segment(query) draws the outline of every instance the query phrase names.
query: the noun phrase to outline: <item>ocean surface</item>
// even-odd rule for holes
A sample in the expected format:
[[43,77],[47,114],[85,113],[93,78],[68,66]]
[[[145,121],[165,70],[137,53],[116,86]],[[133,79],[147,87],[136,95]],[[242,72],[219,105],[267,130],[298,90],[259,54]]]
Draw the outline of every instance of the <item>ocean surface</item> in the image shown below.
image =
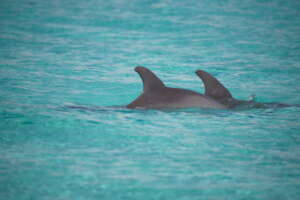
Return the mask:
[[[0,200],[125,200],[221,200],[300,200],[300,108],[293,105],[300,104],[300,0],[228,0],[224,1],[196,0],[183,1],[179,0],[88,0],[84,1],[66,0],[41,1],[37,0],[1,0],[0,5]],[[204,85],[194,72],[198,69],[205,70],[219,79],[231,92],[235,98],[245,100],[253,98],[260,103],[275,102],[292,105],[288,107],[278,107],[223,110],[208,109],[160,110],[130,110],[123,107],[142,93],[142,81],[133,68],[138,65],[142,65],[154,71],[168,86],[189,89],[204,93]]]

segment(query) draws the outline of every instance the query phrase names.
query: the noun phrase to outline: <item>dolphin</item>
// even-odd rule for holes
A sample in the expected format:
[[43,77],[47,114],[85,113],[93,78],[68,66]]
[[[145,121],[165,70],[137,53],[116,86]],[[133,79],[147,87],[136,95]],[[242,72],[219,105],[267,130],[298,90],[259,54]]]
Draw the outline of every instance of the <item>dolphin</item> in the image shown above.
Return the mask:
[[[193,108],[203,108],[226,109],[239,107],[240,108],[273,108],[296,107],[300,108],[300,104],[293,104],[293,105],[275,102],[267,103],[260,103],[253,100],[248,101],[235,99],[229,91],[223,84],[210,74],[202,70],[198,70],[194,73],[204,82],[205,90],[204,95],[191,90],[185,89],[167,87],[153,72],[146,68],[138,65],[135,70],[140,76],[143,82],[143,93],[125,107],[129,109],[170,109]],[[110,109],[123,111],[124,106],[114,106],[106,107],[78,105],[67,105],[62,108],[90,111],[110,111]]]
[[196,73],[201,79],[203,81],[205,88],[205,93],[201,94],[192,90],[176,88],[167,87],[153,72],[145,67],[138,66],[134,69],[139,75],[143,82],[143,93],[130,103],[126,107],[130,109],[136,109],[140,108],[147,109],[169,109],[192,108],[204,108],[225,109],[234,107],[238,104],[242,103],[242,101],[234,99],[228,89],[225,88],[218,80],[208,73],[202,70],[197,70]]

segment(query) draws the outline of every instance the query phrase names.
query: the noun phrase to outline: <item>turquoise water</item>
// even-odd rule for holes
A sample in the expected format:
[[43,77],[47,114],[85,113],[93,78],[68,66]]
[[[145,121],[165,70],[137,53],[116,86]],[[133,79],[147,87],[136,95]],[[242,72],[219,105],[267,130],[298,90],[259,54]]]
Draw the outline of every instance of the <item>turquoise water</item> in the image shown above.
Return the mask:
[[[148,110],[129,110],[122,107],[139,95],[142,89],[142,82],[134,70],[135,66],[142,65],[151,69],[169,86],[185,88],[203,92],[203,84],[193,72],[197,69],[203,69],[214,75],[227,87],[236,98],[246,100],[254,93],[258,102],[278,102],[290,104],[300,104],[300,2],[296,0],[285,1],[277,0],[244,1],[230,0],[221,2],[205,0],[177,1],[173,0],[147,1],[98,0],[74,1],[2,0],[0,4],[0,200],[51,199],[161,199],[192,200],[205,199],[274,199],[295,200],[300,198],[300,108],[295,106],[283,108],[224,110],[176,110],[170,111]],[[70,105],[87,108],[71,109]]]

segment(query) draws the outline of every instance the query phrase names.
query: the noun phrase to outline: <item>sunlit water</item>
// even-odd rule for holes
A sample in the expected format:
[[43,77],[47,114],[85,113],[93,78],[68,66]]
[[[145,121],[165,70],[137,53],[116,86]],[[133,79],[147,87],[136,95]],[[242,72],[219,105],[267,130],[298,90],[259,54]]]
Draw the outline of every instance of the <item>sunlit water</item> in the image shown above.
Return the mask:
[[203,92],[203,84],[193,71],[203,69],[217,77],[231,92],[236,98],[246,100],[253,94],[258,102],[277,102],[292,104],[300,104],[300,2],[296,0],[286,1],[243,1],[233,0],[216,2],[207,0],[175,1],[170,0],[152,1],[93,0],[85,1],[74,1],[2,0],[0,4],[0,200],[50,199],[142,199],[186,200],[203,199],[272,199],[293,200],[300,199],[300,108],[295,106],[283,108],[222,110],[196,109],[173,110],[129,110],[123,107],[137,97],[142,89],[142,82],[133,69],[137,65],[143,65],[153,70],[168,86],[185,88]]

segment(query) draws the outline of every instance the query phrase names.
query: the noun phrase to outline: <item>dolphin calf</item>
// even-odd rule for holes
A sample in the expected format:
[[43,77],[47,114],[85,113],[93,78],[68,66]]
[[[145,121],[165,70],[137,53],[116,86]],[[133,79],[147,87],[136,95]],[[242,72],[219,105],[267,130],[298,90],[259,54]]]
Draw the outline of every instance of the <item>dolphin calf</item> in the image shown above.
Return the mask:
[[208,73],[202,70],[197,70],[196,73],[201,79],[204,83],[205,89],[205,93],[201,94],[191,90],[185,89],[167,87],[153,72],[146,68],[141,66],[137,66],[135,70],[140,76],[143,82],[143,93],[139,96],[132,102],[125,107],[132,109],[140,108],[149,109],[166,109],[189,108],[209,108],[222,109],[231,108],[238,104],[243,102],[235,99],[234,99],[230,93],[218,80]]

